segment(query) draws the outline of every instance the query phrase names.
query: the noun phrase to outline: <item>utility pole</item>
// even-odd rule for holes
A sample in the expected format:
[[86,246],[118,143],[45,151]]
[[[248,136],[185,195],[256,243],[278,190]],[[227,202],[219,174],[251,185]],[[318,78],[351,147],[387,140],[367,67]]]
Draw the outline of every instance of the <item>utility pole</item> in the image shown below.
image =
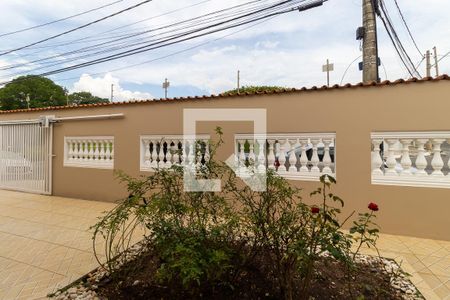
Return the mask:
[[237,92],[239,95],[240,89],[240,70],[238,70],[237,73]]
[[378,3],[377,0],[363,0],[363,41],[363,82],[366,83],[374,81],[377,82],[379,81],[378,63],[378,53],[377,36],[376,17],[375,13],[376,9],[375,5]]
[[334,65],[332,62],[330,65],[329,60],[328,58],[326,61],[326,64],[322,66],[322,71],[327,73],[327,85],[329,88],[330,84],[330,71],[334,71]]
[[433,47],[434,55],[435,65],[436,77],[439,76],[439,69],[438,62],[437,47],[435,47],[437,46]]
[[165,80],[166,81],[164,81],[162,86],[165,91],[165,97],[167,100],[168,94],[168,89],[170,85],[170,83],[166,77]]
[[114,97],[114,84],[111,84],[111,92],[110,101],[112,104]]
[[429,50],[427,50],[426,54],[425,58],[426,56],[426,77],[431,77],[431,66],[430,57],[431,55]]

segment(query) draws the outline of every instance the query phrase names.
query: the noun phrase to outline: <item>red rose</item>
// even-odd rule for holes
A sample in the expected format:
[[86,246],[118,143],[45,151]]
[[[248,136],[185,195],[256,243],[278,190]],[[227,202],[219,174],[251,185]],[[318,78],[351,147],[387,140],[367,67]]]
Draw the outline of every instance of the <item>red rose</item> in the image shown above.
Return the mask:
[[369,209],[373,211],[378,211],[379,209],[378,205],[375,203],[371,202],[368,206]]
[[320,209],[317,207],[311,207],[311,211],[314,215],[315,214],[320,212]]

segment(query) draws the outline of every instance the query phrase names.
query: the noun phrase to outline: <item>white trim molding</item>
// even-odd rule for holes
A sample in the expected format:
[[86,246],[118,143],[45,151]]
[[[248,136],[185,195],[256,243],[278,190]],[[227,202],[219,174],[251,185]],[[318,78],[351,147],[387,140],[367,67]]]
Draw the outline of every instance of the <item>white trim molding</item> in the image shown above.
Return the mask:
[[371,184],[417,187],[444,188],[450,188],[450,131],[418,131],[416,132],[375,132],[371,133],[372,150],[371,155]]
[[64,166],[67,167],[93,168],[98,169],[114,169],[114,136],[78,136],[76,137],[64,137]]
[[281,176],[289,180],[312,181],[319,181],[320,177],[325,174],[336,177],[336,133],[281,133],[277,134],[256,135],[250,134],[235,134],[235,154],[238,164],[244,166],[250,162],[254,163],[256,168],[263,169],[268,168],[274,170]]

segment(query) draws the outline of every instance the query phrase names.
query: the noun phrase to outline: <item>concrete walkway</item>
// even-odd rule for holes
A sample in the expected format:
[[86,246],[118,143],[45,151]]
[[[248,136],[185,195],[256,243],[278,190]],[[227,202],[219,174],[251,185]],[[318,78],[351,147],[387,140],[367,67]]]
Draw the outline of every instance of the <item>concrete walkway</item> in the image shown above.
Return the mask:
[[[68,284],[96,267],[97,263],[93,257],[91,234],[87,229],[96,222],[96,218],[104,211],[114,208],[114,204],[4,191],[0,190],[0,299],[30,299],[43,298],[49,293]],[[427,299],[443,299],[450,300],[450,242],[430,240],[399,236],[382,235],[378,244],[383,256],[393,258],[402,263],[403,269],[412,275],[412,280]],[[368,254],[375,254],[369,249],[364,249]]]

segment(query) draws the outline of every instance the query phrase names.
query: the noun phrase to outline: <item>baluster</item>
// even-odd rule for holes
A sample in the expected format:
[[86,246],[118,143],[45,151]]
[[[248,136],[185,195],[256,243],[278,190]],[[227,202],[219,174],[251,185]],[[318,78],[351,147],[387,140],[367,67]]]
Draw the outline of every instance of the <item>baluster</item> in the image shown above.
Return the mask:
[[332,159],[331,161],[330,150],[330,145],[333,141],[333,139],[323,139],[324,149],[324,153],[323,162],[324,166],[322,172],[322,173],[331,175],[333,173],[331,167]]
[[71,140],[72,156],[72,160],[78,160],[78,144],[77,140]]
[[262,139],[258,139],[260,140],[257,140],[259,146],[258,147],[258,171],[263,172],[264,172],[266,168],[265,163],[265,155],[264,150],[266,142],[266,140]]
[[172,140],[173,145],[174,144],[171,148],[172,156],[172,161],[174,165],[179,165],[180,159],[180,155],[178,147],[179,145],[179,140],[175,139],[176,140]]
[[246,140],[244,139],[245,140],[240,140],[238,141],[239,145],[239,167],[241,168],[245,168],[246,157],[245,156],[245,144]]
[[308,139],[307,138],[305,139],[299,139],[299,142],[301,146],[301,151],[300,162],[301,166],[300,169],[300,173],[309,173],[308,163],[307,150],[308,143]]
[[114,140],[108,140],[107,143],[110,154],[109,155],[109,160],[108,160],[109,162],[114,160],[114,154],[115,156],[114,149]]
[[149,166],[151,163],[150,143],[150,140],[143,140],[144,148],[144,161],[145,165]]
[[409,146],[411,145],[412,141],[411,139],[401,139],[400,141],[402,145],[402,157],[400,162],[402,167],[402,172],[401,170],[400,176],[408,176],[412,175],[411,166],[412,166],[412,162],[410,156],[410,151]]
[[248,139],[249,147],[249,160],[252,164],[256,164],[256,156],[254,151],[254,147],[255,141],[251,139],[249,141]]
[[372,142],[373,147],[371,163],[372,169],[372,175],[376,176],[377,175],[384,175],[384,174],[381,168],[383,163],[383,161],[380,155],[380,146],[383,141],[382,139],[373,139]]
[[158,168],[163,168],[164,166],[164,142],[163,140],[159,140],[158,144],[159,148],[158,150],[158,154],[157,159],[158,157],[158,163],[157,161]]
[[198,169],[201,168],[202,164],[203,154],[202,143],[200,141],[196,141],[196,166]]
[[425,151],[424,146],[428,141],[428,139],[418,139],[416,140],[418,149],[418,153],[415,164],[417,169],[417,171],[415,175],[421,177],[426,176],[428,175],[425,170],[428,164],[426,159],[425,156]]
[[79,150],[78,155],[79,155],[78,159],[81,163],[84,159],[84,145],[83,140],[79,140],[78,144],[79,148]]
[[210,146],[209,141],[208,139],[204,139],[203,142],[205,146],[204,159],[206,165],[210,160]]
[[111,159],[110,144],[109,146],[108,140],[105,140],[103,141],[104,145],[105,152],[104,156],[104,160],[105,162],[109,162]]
[[82,149],[81,140],[75,140],[75,145],[76,153],[75,151],[76,157],[75,159],[78,161],[82,161]]
[[278,161],[280,165],[279,166],[277,171],[280,173],[284,173],[287,171],[286,167],[285,163],[286,165],[286,144],[288,144],[288,140],[286,138],[285,143],[279,142],[279,146]]
[[188,144],[189,149],[187,157],[187,162],[192,169],[195,169],[195,140],[190,140]]
[[73,150],[74,144],[72,140],[66,140],[67,145],[68,149],[68,151],[67,156],[68,154],[68,159],[69,161],[74,160],[74,148]]
[[83,140],[79,140],[78,143],[79,150],[78,153],[78,157],[79,155],[78,159],[81,163],[82,162],[84,158],[84,145]]
[[165,168],[170,168],[172,165],[172,160],[173,154],[171,150],[172,146],[171,145],[172,141],[170,140],[169,139],[166,143],[166,150],[165,157],[166,161],[164,165]]
[[320,173],[320,169],[319,169],[318,165],[320,162],[320,160],[318,154],[318,144],[319,144],[321,140],[319,139],[311,139],[311,142],[313,146],[313,154],[311,160],[312,165],[311,172],[312,173]]
[[290,165],[288,171],[291,173],[296,173],[297,171],[297,166],[296,168],[297,161],[296,150],[296,146],[298,143],[298,139],[292,139],[290,143],[290,148],[289,163]]
[[99,142],[98,140],[94,140],[92,146],[93,147],[94,147],[94,159],[97,163],[99,160]]
[[93,151],[93,140],[87,140],[88,156],[88,161],[92,161],[93,160],[93,156],[94,152]]
[[82,142],[83,146],[83,161],[88,161],[89,156],[87,155],[89,155],[88,142],[87,140],[83,140]]
[[269,153],[267,158],[268,160],[268,168],[274,170],[275,168],[275,140],[271,139],[269,141],[268,139],[269,149]]
[[152,164],[150,164],[152,168],[157,168],[157,141],[155,140],[151,140],[152,149],[150,157],[151,163]]
[[99,146],[99,161],[104,162],[105,160],[105,155],[106,151],[105,147],[104,142],[105,141],[101,140],[98,142]]
[[387,139],[386,142],[388,145],[388,156],[386,162],[387,167],[388,167],[385,174],[391,176],[398,176],[398,174],[396,170],[397,162],[395,158],[395,145],[398,141],[398,139]]
[[150,167],[155,168],[159,167],[158,166],[158,162],[156,160],[157,156],[156,149],[156,140],[151,140],[149,145],[151,145],[150,158]]
[[441,144],[446,140],[444,139],[432,139],[433,151],[433,157],[431,162],[431,166],[432,166],[434,170],[431,175],[437,177],[443,177],[444,175],[442,171],[444,164],[441,154]]

